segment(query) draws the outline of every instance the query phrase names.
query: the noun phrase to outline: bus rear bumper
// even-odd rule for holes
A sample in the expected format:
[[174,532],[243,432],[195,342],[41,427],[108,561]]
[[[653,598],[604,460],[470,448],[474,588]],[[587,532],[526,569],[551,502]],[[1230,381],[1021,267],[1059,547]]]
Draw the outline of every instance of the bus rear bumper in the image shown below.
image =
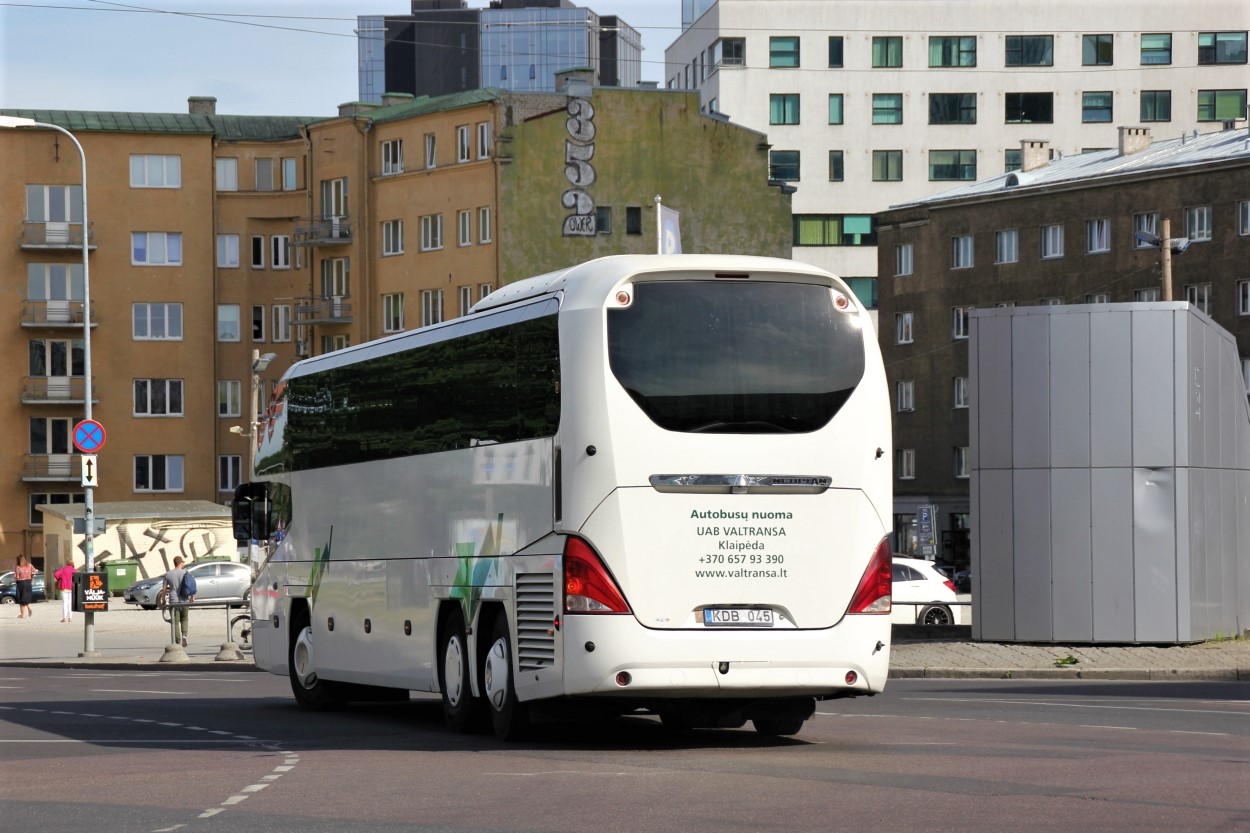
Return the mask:
[[833,628],[817,630],[667,630],[643,628],[632,616],[567,615],[563,622],[565,695],[608,695],[656,698],[835,697],[877,693],[883,689],[888,675],[890,628],[888,615],[847,616]]

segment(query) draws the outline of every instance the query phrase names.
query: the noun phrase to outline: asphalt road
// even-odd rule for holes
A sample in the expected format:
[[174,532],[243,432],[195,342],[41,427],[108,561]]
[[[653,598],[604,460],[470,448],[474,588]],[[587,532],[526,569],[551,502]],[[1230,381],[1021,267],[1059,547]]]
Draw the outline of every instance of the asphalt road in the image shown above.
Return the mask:
[[284,679],[264,674],[0,668],[0,819],[13,831],[564,831],[916,831],[1201,830],[1250,830],[1250,683],[1142,683],[898,680],[879,697],[824,703],[796,740],[772,740],[745,730],[700,731],[676,738],[650,717],[546,727],[532,743],[502,744],[487,735],[452,735],[443,728],[438,700],[354,707],[335,714],[310,714],[295,708]]

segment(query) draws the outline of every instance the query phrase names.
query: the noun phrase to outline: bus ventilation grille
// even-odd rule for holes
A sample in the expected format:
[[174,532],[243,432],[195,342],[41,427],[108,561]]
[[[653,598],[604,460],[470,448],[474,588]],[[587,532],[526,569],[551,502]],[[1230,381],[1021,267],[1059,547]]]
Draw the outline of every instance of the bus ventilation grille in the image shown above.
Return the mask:
[[517,648],[518,665],[521,671],[553,667],[555,660],[555,640],[553,629],[556,610],[555,587],[555,577],[553,573],[525,573],[516,576],[517,622],[518,643]]

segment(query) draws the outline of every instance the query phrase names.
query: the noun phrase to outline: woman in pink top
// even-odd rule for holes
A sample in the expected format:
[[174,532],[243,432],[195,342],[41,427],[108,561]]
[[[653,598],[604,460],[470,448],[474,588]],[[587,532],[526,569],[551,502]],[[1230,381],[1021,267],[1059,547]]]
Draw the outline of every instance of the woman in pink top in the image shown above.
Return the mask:
[[16,559],[15,572],[16,594],[19,607],[19,618],[28,618],[33,617],[33,611],[31,605],[33,598],[32,582],[35,571],[28,557],[24,554],[19,554]]
[[61,592],[63,614],[62,623],[72,622],[72,602],[73,580],[76,570],[72,561],[65,564],[54,572],[53,575],[57,582],[57,586]]

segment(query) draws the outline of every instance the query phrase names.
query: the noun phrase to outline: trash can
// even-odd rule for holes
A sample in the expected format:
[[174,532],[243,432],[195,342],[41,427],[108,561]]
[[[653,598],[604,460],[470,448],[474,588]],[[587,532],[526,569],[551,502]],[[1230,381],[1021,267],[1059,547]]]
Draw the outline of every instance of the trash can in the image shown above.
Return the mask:
[[103,561],[99,566],[104,567],[108,577],[109,586],[114,596],[122,596],[127,588],[138,580],[138,572],[139,562],[135,560],[123,559]]

